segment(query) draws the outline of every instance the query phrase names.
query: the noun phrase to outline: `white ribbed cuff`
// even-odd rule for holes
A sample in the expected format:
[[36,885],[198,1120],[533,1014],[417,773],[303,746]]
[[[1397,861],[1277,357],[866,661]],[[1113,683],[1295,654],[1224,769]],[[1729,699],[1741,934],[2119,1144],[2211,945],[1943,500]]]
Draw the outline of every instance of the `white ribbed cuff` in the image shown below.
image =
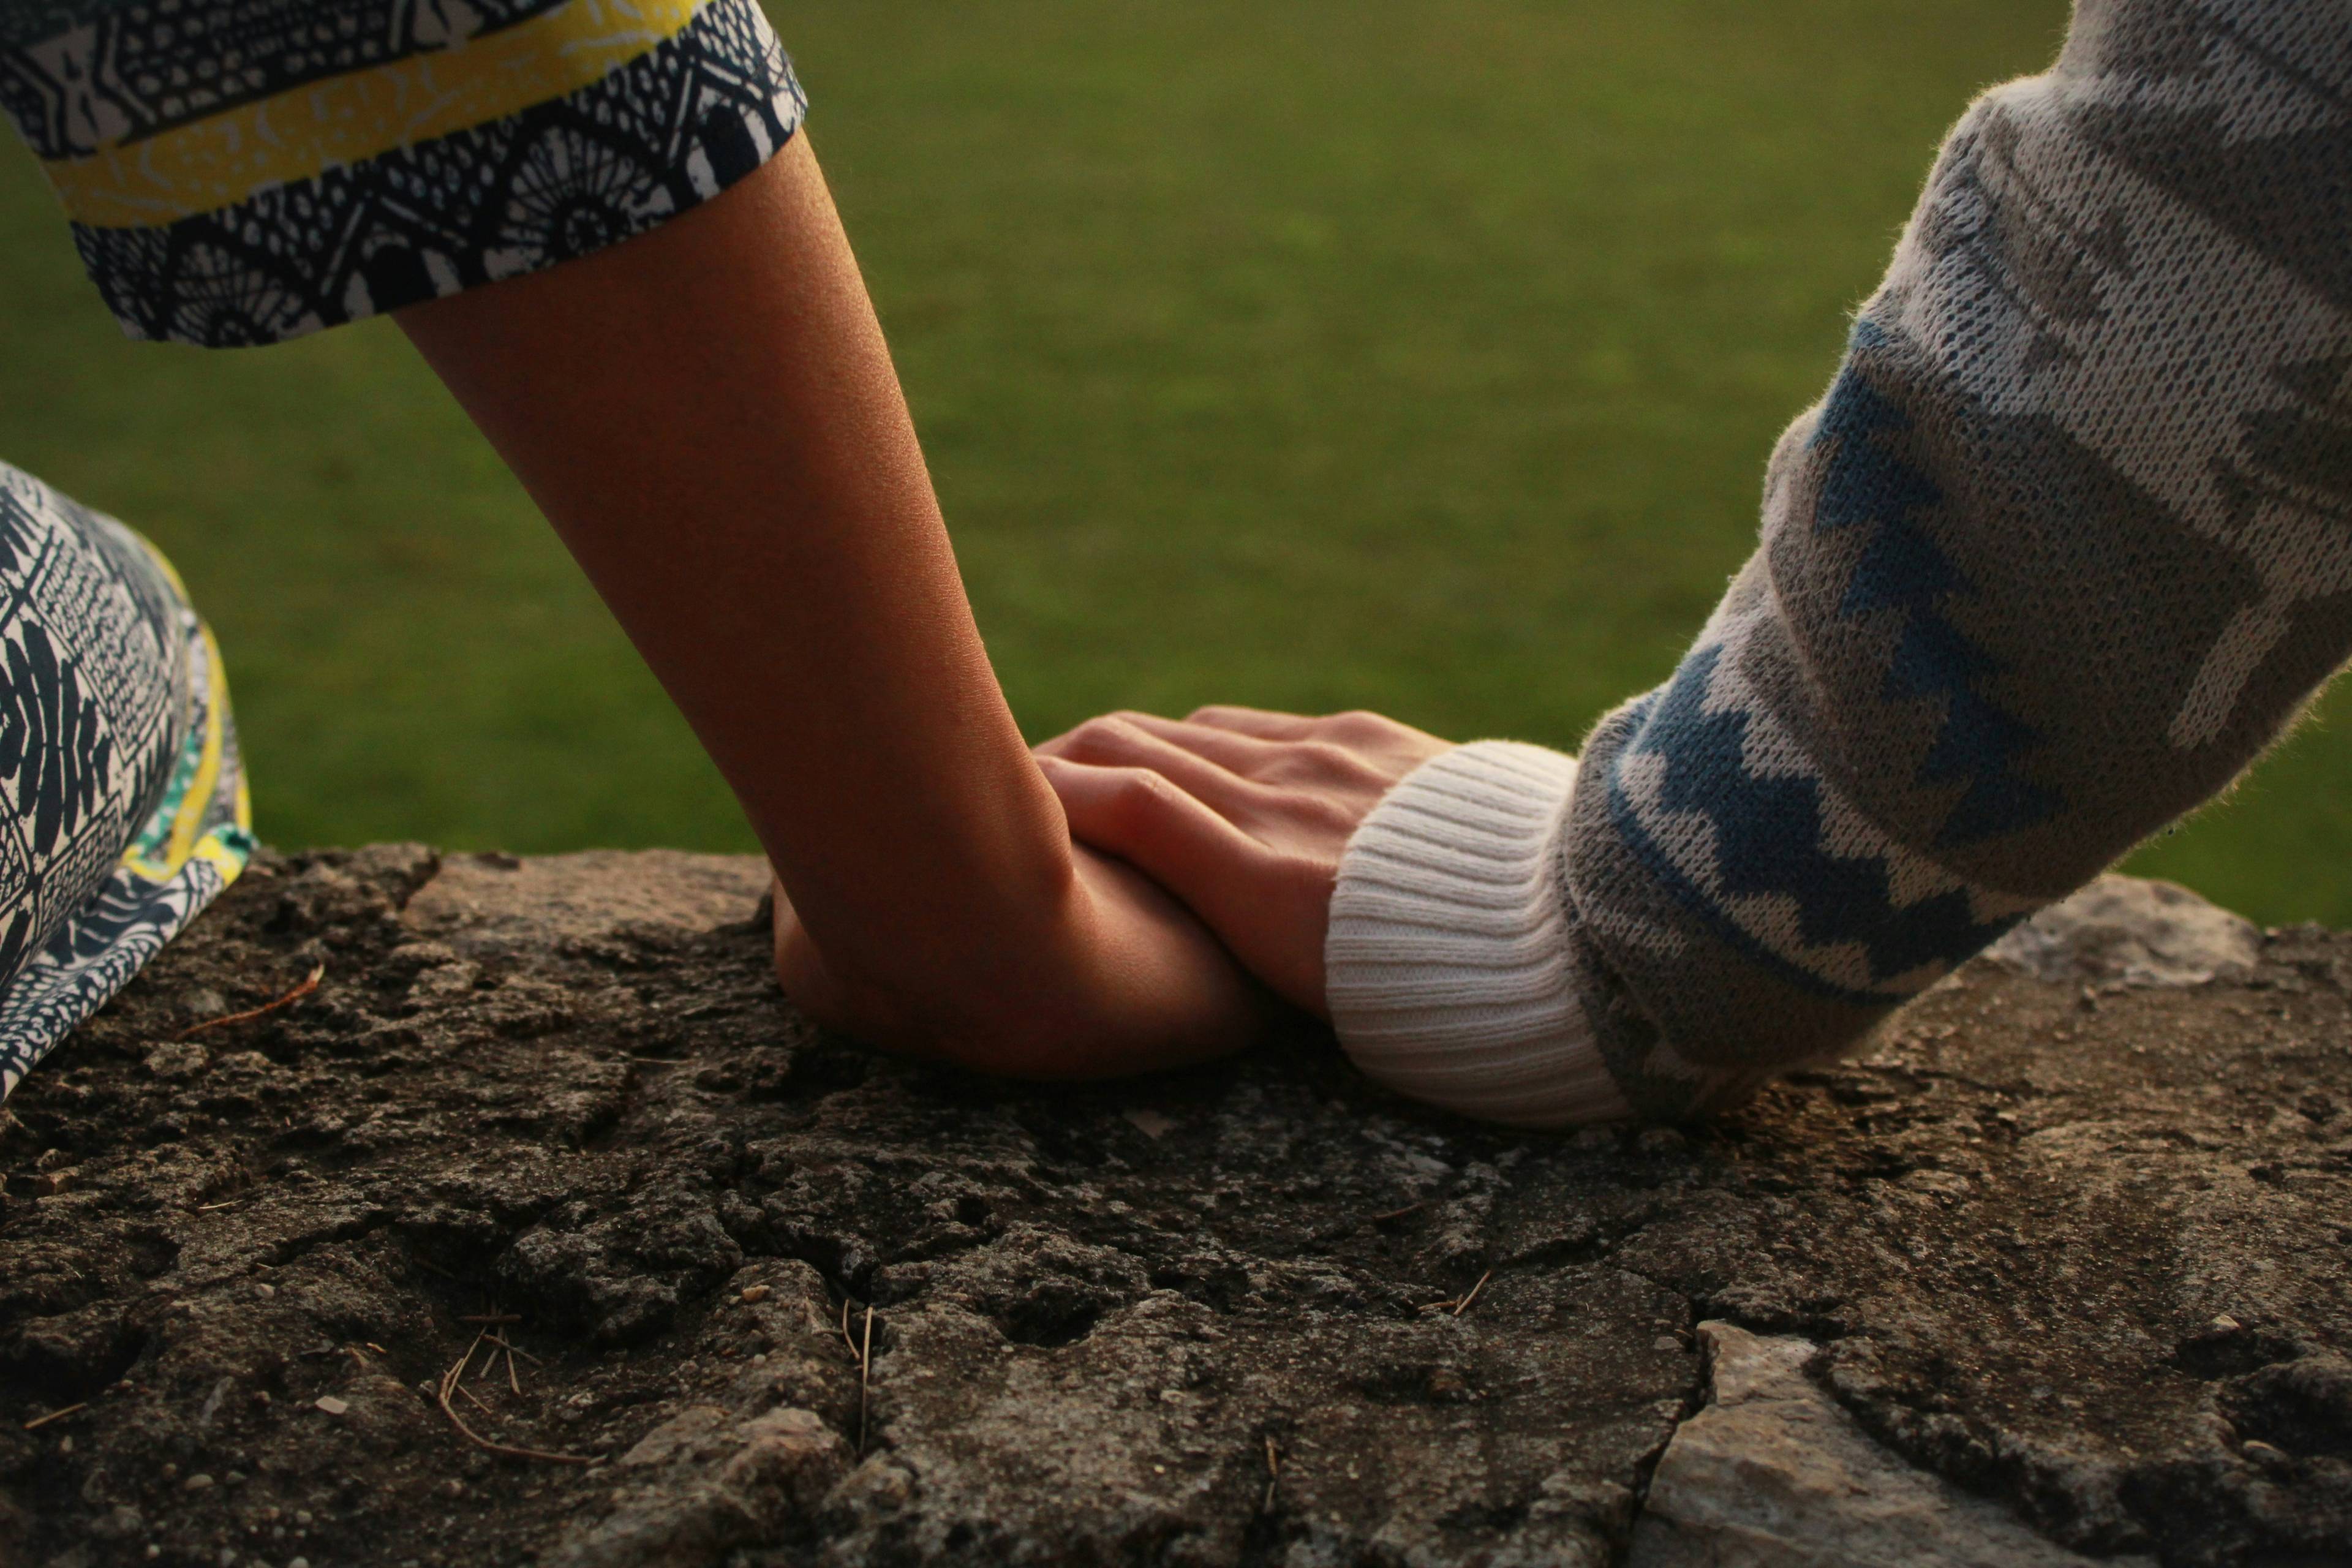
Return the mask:
[[1576,760],[1534,745],[1488,741],[1460,746],[1425,763],[1396,785],[1358,828],[1342,855],[1326,942],[1327,992],[1338,1036],[1350,1057],[1367,1075],[1407,1096],[1465,1114],[1519,1126],[1555,1127],[1631,1115],[1597,1050],[1573,983],[1558,852]]

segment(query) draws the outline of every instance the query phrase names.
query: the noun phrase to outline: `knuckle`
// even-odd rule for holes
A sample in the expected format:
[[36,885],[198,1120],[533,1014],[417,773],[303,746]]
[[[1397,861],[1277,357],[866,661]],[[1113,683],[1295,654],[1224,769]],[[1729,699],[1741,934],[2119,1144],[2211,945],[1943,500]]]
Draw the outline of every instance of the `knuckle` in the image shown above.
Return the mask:
[[1326,721],[1330,735],[1360,744],[1385,739],[1395,729],[1394,721],[1370,710],[1356,709],[1331,715]]
[[1118,808],[1132,820],[1146,820],[1164,814],[1172,787],[1162,776],[1148,769],[1130,768],[1121,770],[1115,787]]
[[1105,715],[1087,720],[1071,731],[1067,739],[1066,754],[1080,760],[1122,754],[1131,730],[1114,716]]

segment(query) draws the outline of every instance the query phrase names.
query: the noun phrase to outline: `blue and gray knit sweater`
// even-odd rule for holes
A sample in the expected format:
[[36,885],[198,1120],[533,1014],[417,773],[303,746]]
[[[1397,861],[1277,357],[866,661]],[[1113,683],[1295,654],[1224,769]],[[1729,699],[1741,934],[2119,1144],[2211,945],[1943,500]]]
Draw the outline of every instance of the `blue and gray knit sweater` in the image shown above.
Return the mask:
[[1343,1042],[1368,1071],[1422,1099],[1528,1125],[1704,1111],[1798,1062],[1850,1048],[1892,1009],[2232,779],[2352,652],[2352,9],[2336,0],[2081,0],[2056,67],[1985,94],[1952,132],[1832,386],[1779,442],[1766,480],[1762,542],[1668,683],[1604,718],[1577,762],[1531,746],[1479,742],[1430,762],[1384,800],[1348,847],[1328,940],[1331,999]]

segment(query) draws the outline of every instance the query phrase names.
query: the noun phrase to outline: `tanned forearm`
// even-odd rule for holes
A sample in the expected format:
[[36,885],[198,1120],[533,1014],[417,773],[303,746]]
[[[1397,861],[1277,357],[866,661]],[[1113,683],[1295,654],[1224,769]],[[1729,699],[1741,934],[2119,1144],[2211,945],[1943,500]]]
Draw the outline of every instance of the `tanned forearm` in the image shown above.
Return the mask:
[[835,984],[864,993],[866,1013],[901,1012],[917,1032],[1033,991],[1066,915],[1073,865],[1061,809],[1031,760],[988,665],[882,335],[805,136],[722,196],[644,237],[562,267],[403,312],[402,324],[552,521],[736,791]]

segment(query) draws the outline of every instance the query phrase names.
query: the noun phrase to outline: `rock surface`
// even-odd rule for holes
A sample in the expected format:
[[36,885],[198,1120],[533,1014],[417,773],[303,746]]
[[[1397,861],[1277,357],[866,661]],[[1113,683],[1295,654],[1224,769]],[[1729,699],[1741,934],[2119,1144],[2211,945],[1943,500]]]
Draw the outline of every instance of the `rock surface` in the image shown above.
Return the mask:
[[2244,979],[2260,963],[2264,935],[2252,922],[2211,904],[2176,884],[2109,875],[2012,931],[1989,952],[1993,960],[2057,984],[2084,983],[2115,988],[2200,985],[2217,978]]
[[[768,977],[756,862],[664,854],[515,860],[388,847],[265,861],[0,1112],[0,1563],[752,1565],[948,1563],[1572,1564],[1840,1563],[1863,1529],[1975,1529],[2001,1565],[2135,1554],[2176,1568],[2352,1563],[2352,938],[2311,929],[2263,934],[2190,900],[2115,880],[1922,1000],[1854,1063],[1800,1076],[1706,1127],[1519,1135],[1429,1114],[1369,1087],[1311,1030],[1195,1073],[1071,1091],[993,1083],[874,1056],[796,1018]],[[268,1015],[197,1028],[278,996],[324,963],[317,991]]]
[[1766,1568],[2085,1568],[2103,1560],[2116,1568],[2149,1568],[2145,1556],[2091,1559],[2050,1543],[2018,1521],[2009,1510],[1910,1466],[1868,1437],[1822,1385],[1806,1374],[1820,1348],[1796,1337],[1759,1337],[1723,1321],[1699,1324],[1712,1385],[1708,1406],[1679,1426],[1653,1471],[1627,1568],[1720,1568],[1734,1563]]

